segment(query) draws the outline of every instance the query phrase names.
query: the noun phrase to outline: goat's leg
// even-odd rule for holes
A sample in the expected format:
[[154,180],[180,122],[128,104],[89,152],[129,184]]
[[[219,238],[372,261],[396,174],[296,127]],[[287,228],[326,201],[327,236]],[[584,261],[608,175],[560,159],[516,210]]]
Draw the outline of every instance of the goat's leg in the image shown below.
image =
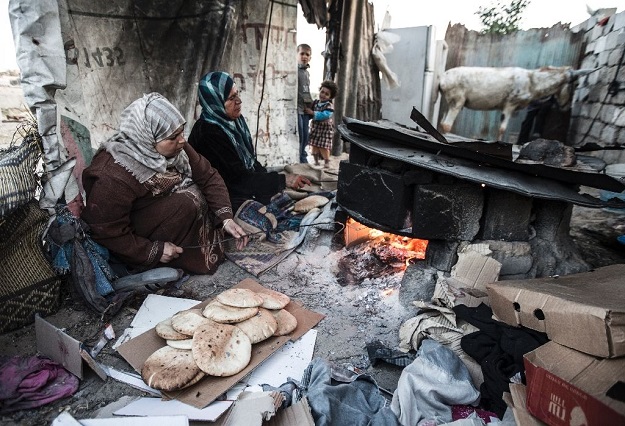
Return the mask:
[[456,104],[448,104],[448,109],[444,117],[441,121],[439,126],[439,130],[443,133],[450,133],[454,122],[456,118],[463,106],[463,103]]
[[509,122],[509,120],[511,116],[514,111],[514,108],[507,108],[507,107],[503,109],[501,117],[501,121],[498,134],[498,141],[503,141],[503,138]]

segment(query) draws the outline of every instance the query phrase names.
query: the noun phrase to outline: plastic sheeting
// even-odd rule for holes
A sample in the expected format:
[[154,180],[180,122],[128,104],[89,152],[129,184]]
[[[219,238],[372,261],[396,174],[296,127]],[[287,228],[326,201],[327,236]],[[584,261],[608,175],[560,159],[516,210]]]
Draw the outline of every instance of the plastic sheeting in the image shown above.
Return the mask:
[[295,161],[298,154],[296,131],[296,95],[297,79],[295,59],[296,46],[295,33],[297,0],[275,1],[126,0],[110,0],[106,2],[93,2],[86,0],[10,0],[9,10],[26,102],[35,113],[40,131],[44,138],[44,160],[49,179],[41,203],[42,207],[52,207],[58,199],[72,200],[79,195],[79,183],[82,170],[90,162],[93,150],[116,131],[120,113],[129,103],[143,94],[153,91],[160,92],[179,108],[187,120],[187,133],[197,117],[197,81],[208,71],[223,70],[232,74],[241,92],[244,114],[253,133],[257,130],[257,150],[260,162],[273,166]]
[[45,172],[43,193],[40,200],[40,206],[47,209],[52,213],[57,200],[65,195],[66,199],[71,200],[79,195],[78,187],[71,174],[75,161],[69,158],[57,135],[58,121],[57,107],[54,97],[57,90],[65,88],[66,84],[65,56],[62,48],[60,24],[58,18],[58,6],[55,0],[44,0],[33,2],[18,0],[9,0],[9,12],[16,49],[16,58],[22,74],[22,86],[25,100],[34,113],[43,143],[43,159]]

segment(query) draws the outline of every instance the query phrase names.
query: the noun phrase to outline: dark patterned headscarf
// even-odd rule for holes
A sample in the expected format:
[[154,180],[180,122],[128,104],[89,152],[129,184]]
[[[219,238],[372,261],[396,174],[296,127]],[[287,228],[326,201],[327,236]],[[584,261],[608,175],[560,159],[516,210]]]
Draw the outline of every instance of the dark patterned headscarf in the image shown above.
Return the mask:
[[236,150],[240,159],[248,170],[253,168],[255,163],[254,152],[251,135],[243,115],[234,120],[230,119],[226,114],[225,107],[225,103],[232,89],[234,82],[230,75],[224,72],[211,72],[202,77],[199,83],[199,100],[202,108],[202,112],[200,118],[205,121],[219,126],[227,136]]
[[102,144],[103,148],[112,155],[115,161],[131,173],[141,183],[145,182],[157,173],[165,173],[167,169],[173,167],[185,177],[191,178],[191,169],[187,155],[183,150],[173,158],[166,158],[157,151],[155,147],[156,143],[173,135],[186,121],[178,110],[164,97],[158,93],[153,92],[134,101],[121,113],[119,131],[108,140]]

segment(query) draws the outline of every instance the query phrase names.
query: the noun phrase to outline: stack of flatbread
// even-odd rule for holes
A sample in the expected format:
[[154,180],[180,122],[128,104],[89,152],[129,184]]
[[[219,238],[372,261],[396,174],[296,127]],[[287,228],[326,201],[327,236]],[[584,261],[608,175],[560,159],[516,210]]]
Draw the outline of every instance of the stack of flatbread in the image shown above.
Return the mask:
[[206,375],[225,377],[234,375],[245,369],[251,360],[252,345],[274,336],[282,336],[291,333],[297,326],[297,319],[290,313],[284,309],[291,299],[286,295],[270,289],[264,289],[258,292],[241,288],[234,288],[220,293],[202,309],[191,309],[179,312],[155,326],[156,333],[166,341],[167,345],[156,351],[147,358],[141,371],[142,377],[147,384],[156,389],[167,391],[179,390],[195,384]]

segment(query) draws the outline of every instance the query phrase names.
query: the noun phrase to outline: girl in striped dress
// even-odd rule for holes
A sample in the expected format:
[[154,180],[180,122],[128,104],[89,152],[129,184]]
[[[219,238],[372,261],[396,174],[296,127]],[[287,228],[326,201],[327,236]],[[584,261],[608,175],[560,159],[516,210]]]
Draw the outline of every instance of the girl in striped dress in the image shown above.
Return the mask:
[[325,161],[324,167],[328,168],[334,132],[333,112],[334,112],[332,100],[336,97],[338,90],[338,86],[333,81],[327,80],[321,83],[319,98],[313,102],[313,108],[314,114],[310,129],[309,141],[315,161],[315,165],[319,165],[319,161],[322,157]]

